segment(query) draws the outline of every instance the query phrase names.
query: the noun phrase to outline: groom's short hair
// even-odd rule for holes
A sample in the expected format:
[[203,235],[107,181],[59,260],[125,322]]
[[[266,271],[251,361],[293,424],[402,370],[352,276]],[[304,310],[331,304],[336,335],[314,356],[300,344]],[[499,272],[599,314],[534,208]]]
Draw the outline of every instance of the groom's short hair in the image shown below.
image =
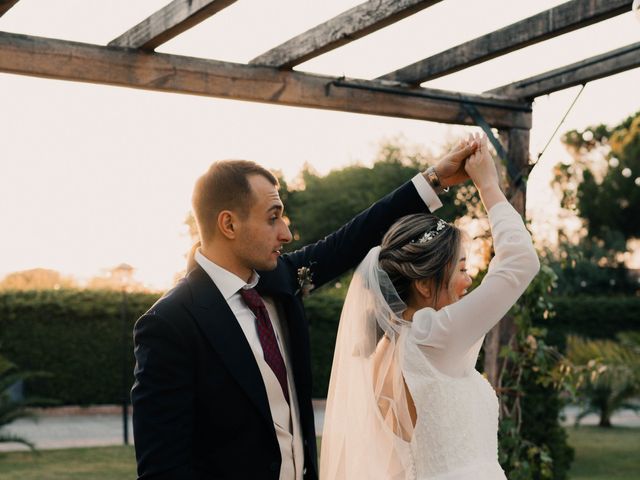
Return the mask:
[[221,160],[213,163],[210,167],[196,182],[192,198],[192,205],[201,240],[211,238],[216,229],[218,214],[224,210],[230,210],[238,213],[242,218],[246,218],[250,211],[253,199],[253,194],[249,180],[250,175],[261,175],[279,189],[279,183],[276,177],[270,171],[254,162],[245,160]]

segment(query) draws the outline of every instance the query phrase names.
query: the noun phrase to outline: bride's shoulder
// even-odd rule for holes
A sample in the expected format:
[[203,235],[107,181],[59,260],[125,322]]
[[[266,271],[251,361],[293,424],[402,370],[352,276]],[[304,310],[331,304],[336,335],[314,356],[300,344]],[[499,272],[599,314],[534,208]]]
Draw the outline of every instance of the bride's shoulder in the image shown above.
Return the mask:
[[424,345],[428,345],[440,343],[438,340],[447,329],[447,316],[444,309],[436,310],[430,307],[427,307],[416,311],[413,315],[411,323],[411,338],[417,343]]

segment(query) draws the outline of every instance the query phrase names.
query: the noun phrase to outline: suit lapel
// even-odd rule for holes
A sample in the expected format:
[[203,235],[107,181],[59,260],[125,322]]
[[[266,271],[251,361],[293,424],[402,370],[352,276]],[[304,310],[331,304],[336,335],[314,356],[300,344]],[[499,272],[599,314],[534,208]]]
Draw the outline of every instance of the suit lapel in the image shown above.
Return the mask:
[[250,398],[261,413],[271,429],[275,431],[263,379],[253,353],[237,320],[224,298],[212,280],[202,268],[198,266],[188,274],[187,279],[191,289],[193,303],[185,305],[192,314],[205,337],[220,357],[231,375]]

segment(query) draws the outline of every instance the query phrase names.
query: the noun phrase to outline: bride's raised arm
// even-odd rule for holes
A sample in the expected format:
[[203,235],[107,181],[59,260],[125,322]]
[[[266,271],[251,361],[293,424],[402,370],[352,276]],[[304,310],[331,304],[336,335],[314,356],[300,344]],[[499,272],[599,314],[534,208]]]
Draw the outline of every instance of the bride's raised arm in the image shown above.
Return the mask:
[[472,347],[504,316],[522,294],[539,270],[539,261],[530,236],[521,217],[509,203],[501,190],[494,162],[483,139],[479,149],[467,161],[465,168],[478,190],[484,206],[488,213],[494,245],[495,255],[490,263],[487,275],[479,286],[459,300],[437,311],[430,308],[419,310],[413,316],[412,332],[415,340],[420,344],[444,350],[449,354],[459,355]]

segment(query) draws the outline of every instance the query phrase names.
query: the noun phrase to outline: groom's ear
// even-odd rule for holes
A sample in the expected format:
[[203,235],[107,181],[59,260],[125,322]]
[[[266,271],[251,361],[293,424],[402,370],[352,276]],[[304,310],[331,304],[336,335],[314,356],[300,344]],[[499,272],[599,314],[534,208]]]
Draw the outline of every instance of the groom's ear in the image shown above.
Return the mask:
[[223,210],[218,214],[217,223],[218,229],[222,235],[228,239],[235,239],[237,234],[236,229],[237,224],[236,217],[233,212],[227,210]]

